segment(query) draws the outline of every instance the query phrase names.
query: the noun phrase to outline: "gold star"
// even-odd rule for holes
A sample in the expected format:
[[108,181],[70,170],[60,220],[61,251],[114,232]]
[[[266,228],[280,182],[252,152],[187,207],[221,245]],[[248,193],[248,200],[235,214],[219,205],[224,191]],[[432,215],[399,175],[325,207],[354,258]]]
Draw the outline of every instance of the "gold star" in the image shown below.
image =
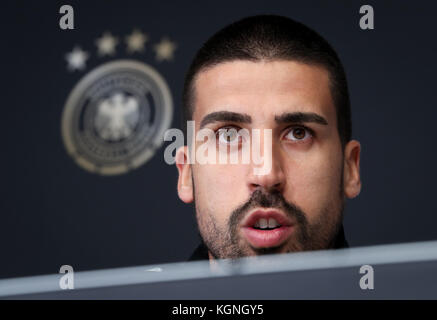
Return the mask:
[[175,43],[169,40],[169,39],[165,37],[161,39],[160,43],[154,46],[154,47],[156,54],[156,58],[158,61],[169,60],[173,60],[174,56],[174,52],[176,48],[177,47]]
[[105,32],[102,37],[96,40],[96,44],[98,48],[98,53],[100,56],[109,55],[114,55],[115,53],[115,48],[118,43],[119,42],[117,38],[112,36],[109,32]]
[[132,32],[132,34],[126,37],[127,49],[129,53],[139,52],[143,52],[144,50],[144,46],[148,39],[147,35],[136,29]]

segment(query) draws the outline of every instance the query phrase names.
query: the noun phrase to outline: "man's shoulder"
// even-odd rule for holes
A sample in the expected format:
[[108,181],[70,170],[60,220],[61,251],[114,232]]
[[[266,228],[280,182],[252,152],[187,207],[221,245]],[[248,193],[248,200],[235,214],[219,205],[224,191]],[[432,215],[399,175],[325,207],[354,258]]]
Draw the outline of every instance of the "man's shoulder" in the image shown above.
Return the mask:
[[188,261],[209,260],[208,250],[204,243],[202,241],[193,252],[189,258]]

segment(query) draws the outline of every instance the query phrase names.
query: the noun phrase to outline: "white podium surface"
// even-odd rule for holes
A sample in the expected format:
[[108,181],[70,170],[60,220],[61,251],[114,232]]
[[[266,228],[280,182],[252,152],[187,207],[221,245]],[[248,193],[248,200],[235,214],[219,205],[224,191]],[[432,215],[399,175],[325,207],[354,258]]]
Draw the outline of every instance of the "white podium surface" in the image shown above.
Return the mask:
[[[58,274],[0,280],[0,299],[154,299],[187,300],[195,299],[246,300],[263,300],[278,299],[282,300],[309,299],[437,299],[437,241],[411,243],[363,247],[344,249],[295,253],[243,258],[236,260],[221,260],[212,265],[207,261],[176,263],[90,271],[74,272],[74,289],[60,289],[60,279],[65,274]],[[361,287],[368,287],[373,272],[373,289]]]

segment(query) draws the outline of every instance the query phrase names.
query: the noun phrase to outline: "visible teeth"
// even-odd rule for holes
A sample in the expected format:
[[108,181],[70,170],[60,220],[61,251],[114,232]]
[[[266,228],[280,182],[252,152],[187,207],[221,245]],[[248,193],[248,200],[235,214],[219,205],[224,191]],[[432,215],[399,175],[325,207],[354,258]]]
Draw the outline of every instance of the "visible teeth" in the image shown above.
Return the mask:
[[259,227],[262,229],[264,229],[268,227],[268,224],[267,219],[262,218],[262,219],[259,220]]
[[279,226],[279,223],[273,218],[269,218],[268,223],[268,227],[271,228],[275,228]]
[[265,219],[267,218],[262,218],[258,220],[257,220],[254,225],[253,227],[255,228],[262,229],[273,229],[281,226],[280,225],[274,218]]

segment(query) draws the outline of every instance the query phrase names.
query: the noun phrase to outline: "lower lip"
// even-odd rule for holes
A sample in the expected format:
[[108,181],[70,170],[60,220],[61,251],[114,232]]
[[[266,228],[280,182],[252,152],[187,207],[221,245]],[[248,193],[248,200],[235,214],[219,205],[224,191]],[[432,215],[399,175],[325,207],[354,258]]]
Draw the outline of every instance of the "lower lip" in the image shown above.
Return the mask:
[[282,226],[276,229],[268,230],[263,230],[257,229],[250,227],[243,227],[242,231],[248,241],[253,247],[258,248],[262,248],[275,247],[281,244],[291,235],[292,231],[292,226]]

